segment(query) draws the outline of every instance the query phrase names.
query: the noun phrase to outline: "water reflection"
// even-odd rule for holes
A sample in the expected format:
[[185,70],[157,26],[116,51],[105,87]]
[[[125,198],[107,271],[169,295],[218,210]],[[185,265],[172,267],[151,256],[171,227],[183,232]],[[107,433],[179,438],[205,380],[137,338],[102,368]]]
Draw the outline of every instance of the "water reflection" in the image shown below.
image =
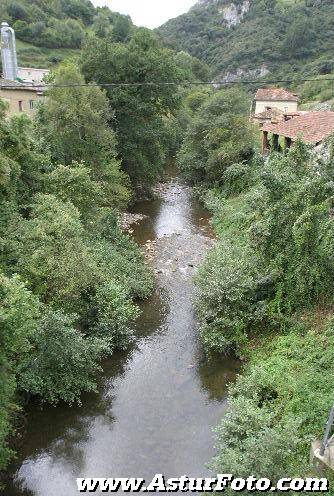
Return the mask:
[[84,396],[82,407],[69,408],[65,407],[40,409],[34,405],[30,407],[27,434],[16,465],[14,482],[6,492],[7,496],[30,494],[37,496],[68,496],[77,495],[75,479],[79,477],[143,477],[149,479],[157,473],[163,473],[168,477],[186,475],[197,477],[208,475],[206,464],[213,455],[212,427],[217,424],[225,409],[226,383],[234,378],[237,363],[219,358],[208,362],[204,359],[197,335],[197,325],[192,302],[193,287],[192,278],[209,245],[206,235],[209,231],[207,214],[191,197],[190,190],[172,178],[159,201],[139,203],[135,208],[149,217],[135,229],[134,235],[138,242],[157,239],[157,266],[160,270],[157,290],[150,300],[142,304],[142,314],[137,324],[137,337],[131,348],[105,362],[99,394]]

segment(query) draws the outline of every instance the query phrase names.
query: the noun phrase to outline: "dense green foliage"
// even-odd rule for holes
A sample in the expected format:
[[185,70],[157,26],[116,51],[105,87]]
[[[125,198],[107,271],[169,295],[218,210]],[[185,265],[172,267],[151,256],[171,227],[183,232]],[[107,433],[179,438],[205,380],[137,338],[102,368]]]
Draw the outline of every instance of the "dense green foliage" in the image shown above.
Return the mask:
[[[148,297],[153,283],[151,274],[138,247],[119,227],[119,215],[131,197],[128,178],[117,160],[117,140],[109,125],[112,115],[105,93],[96,86],[76,89],[50,89],[46,102],[40,106],[34,123],[24,115],[5,118],[6,105],[0,102],[0,202],[0,325],[0,470],[5,466],[11,454],[7,442],[18,410],[19,398],[34,396],[45,402],[56,404],[60,401],[71,403],[80,401],[81,391],[95,391],[97,386],[96,377],[101,357],[127,345],[131,338],[134,321],[139,314],[135,299]],[[55,76],[56,82],[83,81],[82,77],[73,63],[61,66]]]
[[[230,27],[222,19],[222,9],[230,5],[230,0],[208,1],[159,29],[164,41],[182,51],[173,52],[148,30],[134,28],[130,19],[105,9],[95,9],[88,0],[3,0],[0,15],[11,23],[28,58],[43,56],[43,64],[57,63],[60,58],[47,50],[60,49],[63,56],[83,46],[78,68],[73,61],[62,65],[52,77],[57,84],[78,83],[77,88],[51,87],[33,122],[23,115],[5,119],[5,105],[0,104],[0,471],[12,456],[10,445],[21,398],[35,397],[50,404],[80,402],[81,393],[96,391],[100,358],[128,345],[138,310],[135,299],[148,297],[154,283],[138,248],[119,228],[119,215],[134,193],[147,193],[158,177],[167,158],[176,155],[183,176],[195,186],[213,211],[218,241],[197,275],[197,306],[202,340],[208,352],[236,353],[249,359],[247,367],[230,391],[228,413],[217,429],[217,455],[212,464],[214,472],[273,478],[310,473],[307,459],[311,439],[321,434],[333,394],[333,323],[319,324],[321,312],[332,305],[332,283],[334,276],[333,198],[334,160],[331,152],[318,159],[301,142],[284,155],[274,154],[265,162],[254,151],[254,131],[248,119],[250,100],[239,88],[217,91],[204,87],[157,86],[153,83],[209,80],[219,74],[242,69],[246,75],[266,64],[272,74],[288,76],[317,74],[320,80],[333,70],[333,2],[329,0],[252,0],[250,9],[236,26]],[[302,100],[325,101],[334,97],[330,82],[303,84]],[[79,86],[84,83],[122,83],[102,90],[95,85]],[[304,316],[308,311],[314,318],[311,325]],[[244,1],[234,0],[239,12]]]
[[[0,367],[0,470],[5,466],[12,453],[8,446],[15,419],[19,412],[20,397],[35,396],[45,403],[79,402],[81,393],[95,391],[100,357],[128,344],[139,311],[133,300],[147,297],[152,289],[152,278],[137,245],[119,229],[119,212],[125,208],[132,196],[131,184],[144,190],[150,187],[162,170],[166,156],[176,150],[198,98],[189,96],[189,103],[181,107],[181,100],[186,92],[167,86],[162,90],[157,86],[113,88],[107,92],[94,85],[80,86],[86,81],[73,61],[60,66],[51,77],[57,86],[51,87],[33,122],[25,114],[5,119],[6,107],[0,100],[0,201],[0,254],[1,344]],[[49,37],[56,26],[54,19],[65,25],[64,19],[75,15],[74,25],[92,29],[80,62],[87,80],[94,82],[155,82],[200,78],[209,71],[206,66],[185,53],[176,54],[163,48],[152,34],[143,29],[135,33],[128,18],[111,14],[108,9],[100,9],[96,18],[77,16],[81,9],[68,10],[72,4],[54,2],[48,6],[42,2],[35,2],[46,14],[45,20]],[[12,17],[8,17],[22,39],[19,22],[27,22],[26,40],[35,14],[44,19],[34,4],[22,3],[31,24],[19,7],[10,10]],[[35,43],[53,47],[52,42],[36,35]],[[76,83],[76,87],[63,87],[68,83]],[[12,7],[12,2],[7,2],[2,8]]]
[[50,1],[42,0],[1,0],[0,5],[0,18],[10,23],[15,30],[19,66],[30,67],[51,68],[56,66],[61,62],[69,58],[75,59],[79,58],[81,45],[86,38],[92,36],[107,37],[114,42],[126,42],[132,35],[136,28],[129,17],[112,11],[107,7],[95,8],[89,0],[54,0]]
[[260,350],[251,353],[251,358],[243,375],[238,378],[236,385],[231,388],[228,411],[217,430],[217,442],[218,454],[214,461],[212,467],[215,473],[233,473],[246,478],[251,474],[258,478],[267,477],[274,481],[284,477],[311,475],[312,469],[307,465],[311,441],[316,437],[321,437],[328,414],[333,402],[334,377],[333,354],[333,323],[329,323],[325,329],[307,330],[306,326],[298,330],[293,329],[287,336],[277,336],[263,344]]
[[[332,0],[251,0],[249,11],[243,15],[235,26],[229,27],[224,18],[224,11],[233,3],[229,0],[208,0],[191,9],[190,12],[168,22],[158,30],[171,47],[187,51],[210,65],[216,75],[235,71],[239,68],[245,71],[245,75],[249,78],[249,70],[260,69],[264,63],[273,74],[284,76],[295,76],[297,71],[300,75],[317,74],[325,74],[333,70],[333,62],[334,6]],[[240,15],[243,0],[234,1]]]
[[183,73],[175,61],[173,52],[162,47],[154,35],[147,30],[139,29],[127,44],[111,43],[109,39],[92,38],[85,43],[81,59],[82,70],[87,80],[99,83],[141,83],[142,85],[107,87],[107,94],[112,108],[115,114],[115,118],[111,123],[117,133],[120,154],[124,169],[129,175],[134,185],[146,186],[154,183],[164,164],[169,140],[169,135],[165,120],[180,106],[180,96],[174,86],[158,86],[153,83],[173,82],[182,79]]
[[[120,169],[120,165],[116,158],[116,139],[115,132],[108,126],[113,117],[106,95],[99,87],[83,87],[53,88],[49,90],[46,102],[40,109],[37,118],[37,131],[41,148],[50,155],[52,162],[63,165],[53,169],[47,179],[50,189],[57,188],[58,192],[62,191],[63,198],[70,198],[76,207],[98,208],[107,207],[124,208],[130,199],[128,178]],[[77,84],[84,84],[84,79],[74,64],[70,63],[59,67],[55,80],[56,85]],[[80,212],[86,216],[89,212]]]
[[8,460],[12,453],[8,446],[8,435],[12,433],[11,421],[13,416],[17,413],[17,406],[15,402],[16,382],[16,362],[19,355],[22,359],[27,356],[31,350],[31,344],[30,340],[36,331],[36,324],[40,311],[40,304],[38,300],[25,286],[18,276],[10,278],[0,275],[0,282],[0,395],[0,469],[4,468]]
[[55,404],[61,399],[69,403],[77,401],[82,391],[96,391],[95,373],[99,370],[98,361],[101,351],[98,342],[85,339],[76,329],[74,318],[66,315],[59,311],[47,311],[39,321],[37,328],[30,340],[32,348],[31,352],[20,359],[17,371],[19,389],[33,395],[38,396],[47,402]]
[[[317,110],[333,110],[334,98],[334,82],[330,79],[334,78],[333,72],[330,74],[317,76],[315,80],[306,82],[302,84],[299,88],[299,93],[301,98],[302,108],[309,109],[315,108]],[[323,107],[318,105],[324,102],[327,102],[328,106]]]
[[2,0],[0,8],[0,17],[10,23],[15,30],[18,38],[37,46],[52,48],[80,48],[82,41],[91,30],[99,36],[113,36],[115,41],[124,41],[129,34],[133,26],[130,18],[111,11],[107,8],[95,8],[89,0],[54,0],[50,2],[43,0]]
[[205,99],[203,104],[195,114],[188,129],[180,151],[178,155],[178,162],[181,170],[186,178],[194,183],[221,184],[224,171],[233,164],[250,158],[253,153],[253,133],[247,118],[247,111],[249,104],[247,96],[236,89],[222,90],[212,94],[211,98]]
[[[250,152],[252,140],[247,119],[238,120],[240,128],[234,132],[240,137],[236,148],[232,126],[221,133],[220,122],[232,122],[242,116],[242,94],[235,90],[223,90],[207,98],[195,111],[179,155],[180,165],[187,178],[194,182],[207,205],[214,213],[213,221],[218,237],[216,244],[197,274],[197,306],[202,340],[208,352],[232,353],[248,360],[244,372],[230,390],[228,411],[217,430],[217,455],[212,463],[213,473],[233,473],[246,478],[251,474],[258,478],[267,477],[273,480],[293,475],[302,477],[313,472],[308,459],[311,440],[320,437],[333,400],[333,356],[332,287],[334,275],[333,175],[334,159],[331,141],[317,154],[300,141],[284,153],[272,153],[267,160]],[[218,149],[240,153],[241,163],[233,154],[224,153],[221,162],[217,161],[215,143],[210,136],[217,136]],[[214,113],[215,101],[222,113]]]
[[332,196],[333,166],[332,158],[317,161],[301,142],[285,156],[273,154],[267,162],[255,160],[246,167],[232,166],[232,170],[227,170],[227,177],[234,173],[234,189],[239,181],[245,185],[243,176],[248,175],[248,184],[239,196],[230,196],[228,181],[223,188],[223,196],[217,191],[214,203],[216,210],[216,220],[221,237],[216,249],[211,253],[200,275],[201,294],[199,308],[203,324],[202,330],[204,339],[208,346],[221,350],[233,348],[244,343],[248,336],[263,328],[284,329],[290,316],[296,311],[320,301],[330,302],[331,287],[334,274],[334,267],[331,255],[333,239]]

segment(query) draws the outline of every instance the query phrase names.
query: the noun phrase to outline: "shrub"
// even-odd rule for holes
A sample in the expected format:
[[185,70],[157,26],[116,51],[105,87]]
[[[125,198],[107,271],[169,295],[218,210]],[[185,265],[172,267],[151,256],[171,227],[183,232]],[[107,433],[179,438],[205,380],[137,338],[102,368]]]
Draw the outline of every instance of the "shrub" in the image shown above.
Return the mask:
[[243,246],[225,242],[220,242],[217,246],[209,255],[205,263],[200,270],[197,279],[198,288],[197,308],[201,325],[201,333],[203,341],[207,349],[222,352],[228,352],[245,344],[250,327],[255,327],[264,322],[267,312],[266,300],[270,286],[268,275],[261,267],[257,257]]
[[13,454],[8,443],[8,436],[13,433],[13,428],[12,424],[14,416],[17,414],[18,410],[16,395],[16,369],[22,357],[27,356],[31,350],[31,340],[36,332],[40,309],[40,305],[38,300],[26,287],[19,277],[8,278],[0,273],[0,470],[5,469]]
[[216,430],[218,455],[213,461],[212,468],[216,473],[233,474],[237,477],[247,478],[251,475],[258,478],[268,478],[274,481],[292,474],[291,461],[300,441],[296,434],[298,422],[291,419],[288,424],[281,422],[276,412],[267,406],[260,408],[256,400],[240,396],[231,400],[226,414],[220,425]]
[[230,388],[229,405],[227,413],[217,430],[218,442],[218,455],[213,462],[213,469],[219,473],[233,473],[246,478],[250,473],[257,477],[267,477],[275,480],[282,477],[301,476],[312,473],[308,464],[310,444],[313,439],[322,437],[324,426],[333,401],[334,376],[333,363],[333,345],[334,329],[332,321],[322,330],[291,329],[287,336],[274,336],[261,342],[259,347],[251,349],[249,353],[250,361],[234,386]]
[[61,400],[70,404],[76,401],[80,403],[80,395],[83,391],[88,392],[96,391],[96,372],[100,369],[98,362],[101,352],[101,346],[97,340],[89,342],[74,328],[75,318],[70,316],[66,316],[60,311],[48,311],[43,317],[32,340],[33,351],[18,366],[18,384],[21,389],[32,395],[37,395],[45,402],[56,404]]

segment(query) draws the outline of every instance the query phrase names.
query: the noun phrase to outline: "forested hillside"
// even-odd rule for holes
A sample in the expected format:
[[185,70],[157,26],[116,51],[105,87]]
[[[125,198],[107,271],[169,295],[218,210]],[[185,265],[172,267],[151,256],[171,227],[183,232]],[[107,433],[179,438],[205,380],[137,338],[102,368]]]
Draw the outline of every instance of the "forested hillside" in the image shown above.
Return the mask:
[[175,48],[185,50],[206,62],[213,68],[215,75],[220,77],[237,75],[254,76],[263,75],[268,71],[278,76],[295,76],[297,71],[302,76],[310,74],[324,74],[332,71],[334,64],[333,50],[334,46],[334,4],[330,0],[201,0],[188,13],[169,21],[158,30],[167,43]]
[[112,11],[105,7],[96,9],[89,0],[3,0],[0,5],[0,20],[6,20],[15,30],[17,39],[19,63],[21,65],[48,67],[61,61],[69,55],[74,55],[81,46],[84,39],[89,35],[94,34],[100,37],[110,37],[114,42],[125,41],[134,27],[130,18]]

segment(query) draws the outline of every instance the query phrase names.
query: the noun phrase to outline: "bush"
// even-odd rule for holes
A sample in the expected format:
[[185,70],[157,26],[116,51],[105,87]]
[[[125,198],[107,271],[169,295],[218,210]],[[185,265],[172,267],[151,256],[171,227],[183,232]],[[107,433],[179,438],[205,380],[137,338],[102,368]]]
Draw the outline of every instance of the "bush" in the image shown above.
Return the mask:
[[270,287],[270,278],[262,268],[256,256],[242,246],[221,242],[216,247],[209,255],[205,263],[201,268],[197,277],[198,290],[197,303],[197,308],[201,326],[201,334],[205,347],[209,350],[214,350],[220,352],[231,352],[246,342],[249,329],[263,324],[267,315],[267,307],[266,300]]
[[61,400],[71,404],[76,401],[80,403],[80,396],[83,391],[88,392],[96,391],[96,372],[101,370],[98,364],[101,352],[101,346],[97,340],[91,342],[84,338],[74,327],[75,319],[60,312],[49,311],[44,315],[39,324],[37,331],[34,335],[32,341],[33,350],[20,364],[18,368],[18,384],[20,389],[32,395],[37,395],[45,402],[56,404]]
[[5,469],[13,454],[9,446],[8,439],[9,435],[13,434],[13,430],[12,421],[18,410],[16,395],[16,369],[22,357],[28,356],[31,350],[31,340],[36,333],[40,309],[40,305],[38,300],[25,286],[19,277],[8,278],[1,274],[0,277],[0,470]]
[[287,423],[281,422],[276,412],[267,406],[260,407],[255,399],[250,399],[240,396],[230,400],[228,410],[222,422],[216,430],[218,455],[213,461],[212,468],[216,473],[233,474],[237,477],[247,478],[251,475],[259,479],[265,477],[274,481],[292,474],[291,460],[298,446],[299,439],[296,434],[298,422],[292,419]]
[[94,300],[96,322],[91,322],[91,328],[94,334],[101,337],[109,354],[116,348],[124,348],[128,345],[132,332],[134,322],[139,315],[139,309],[133,305],[129,297],[129,290],[112,282],[108,282],[98,288]]
[[78,210],[69,202],[63,203],[51,195],[38,194],[31,208],[31,215],[29,219],[19,218],[17,223],[13,223],[8,234],[9,251],[15,260],[15,270],[28,280],[30,288],[46,303],[52,302],[55,306],[61,305],[69,311],[80,311],[81,294],[88,287],[94,283],[94,274],[97,270],[93,255],[88,245],[84,239],[84,230]]
[[308,464],[310,444],[315,438],[322,438],[323,431],[333,400],[334,377],[333,354],[334,327],[332,321],[322,330],[291,329],[287,336],[275,336],[266,340],[262,340],[261,345],[249,352],[250,361],[242,375],[230,390],[230,394],[228,411],[217,430],[218,442],[218,456],[214,459],[213,467],[216,473],[234,473],[244,478],[251,474],[257,477],[266,477],[276,480],[282,477],[303,476],[312,472]]

